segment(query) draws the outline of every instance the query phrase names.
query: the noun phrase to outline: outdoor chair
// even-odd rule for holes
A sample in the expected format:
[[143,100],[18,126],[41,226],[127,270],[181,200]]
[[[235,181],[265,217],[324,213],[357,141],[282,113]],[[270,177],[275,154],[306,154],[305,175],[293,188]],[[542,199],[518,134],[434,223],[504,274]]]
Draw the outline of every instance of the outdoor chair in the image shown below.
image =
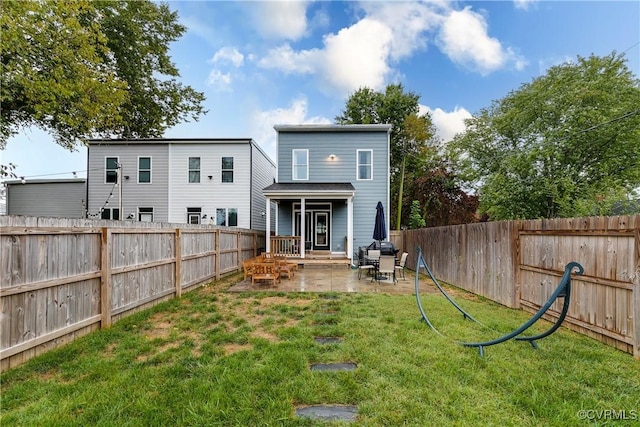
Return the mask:
[[401,256],[399,264],[395,266],[395,270],[399,272],[399,277],[400,275],[404,281],[405,279],[405,267],[406,261],[408,257],[408,253],[404,252]]
[[382,255],[379,259],[379,265],[377,273],[378,277],[377,278],[379,284],[382,278],[382,275],[391,275],[393,280],[394,285],[396,283],[395,268],[395,256],[389,255]]
[[380,250],[369,250],[367,254],[364,258],[359,260],[358,271],[358,278],[360,281],[362,271],[365,270],[367,271],[367,274],[371,274],[371,271],[375,271],[376,267],[375,263],[380,256]]

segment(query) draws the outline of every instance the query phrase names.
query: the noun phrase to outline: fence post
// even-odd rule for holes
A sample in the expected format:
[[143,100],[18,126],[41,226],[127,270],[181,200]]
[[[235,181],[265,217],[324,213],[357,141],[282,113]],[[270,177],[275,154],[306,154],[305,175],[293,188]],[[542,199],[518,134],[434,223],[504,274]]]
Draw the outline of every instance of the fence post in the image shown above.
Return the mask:
[[237,235],[237,270],[240,271],[242,270],[242,246],[241,248],[243,232],[238,230]]
[[520,238],[519,233],[522,228],[522,221],[513,221],[511,228],[511,255],[513,266],[512,274],[513,274],[514,287],[513,291],[512,308],[520,309],[521,276],[520,267]]
[[220,241],[221,231],[218,227],[214,234],[215,238],[215,265],[214,265],[216,281],[220,280]]
[[111,276],[111,230],[107,227],[103,227],[101,231],[101,282],[100,286],[101,304],[101,328],[107,328],[111,326]]
[[175,230],[174,238],[175,264],[175,290],[176,298],[180,298],[182,289],[181,280],[181,231],[179,228]]
[[635,233],[635,268],[632,293],[633,315],[634,334],[633,354],[634,358],[640,360],[640,229],[636,228]]

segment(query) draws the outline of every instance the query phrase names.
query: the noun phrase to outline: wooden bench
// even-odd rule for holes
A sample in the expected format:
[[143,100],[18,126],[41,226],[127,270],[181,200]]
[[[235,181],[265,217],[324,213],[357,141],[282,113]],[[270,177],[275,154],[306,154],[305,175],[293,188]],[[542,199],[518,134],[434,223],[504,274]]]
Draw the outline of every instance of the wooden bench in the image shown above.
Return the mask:
[[280,281],[280,272],[277,267],[276,263],[272,262],[254,262],[251,268],[252,270],[251,274],[252,286],[254,285],[255,281],[262,280],[268,280],[272,281],[274,287],[276,283]]

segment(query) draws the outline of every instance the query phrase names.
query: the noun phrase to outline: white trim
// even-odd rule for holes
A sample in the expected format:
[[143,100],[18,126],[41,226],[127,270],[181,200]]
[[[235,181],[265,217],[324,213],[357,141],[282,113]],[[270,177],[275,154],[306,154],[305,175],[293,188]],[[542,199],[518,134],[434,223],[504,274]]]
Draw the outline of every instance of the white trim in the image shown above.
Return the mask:
[[[203,180],[202,169],[202,157],[200,156],[191,156],[187,155],[187,184],[201,184]],[[199,173],[199,179],[196,183],[196,181],[192,182],[190,180],[190,173],[192,170],[190,167],[190,160],[193,159],[198,159],[199,161],[199,166],[197,170]],[[192,171],[196,171],[195,169]]]
[[[373,158],[373,149],[356,149],[356,181],[373,181],[373,167],[374,163]],[[359,156],[360,152],[370,152],[370,164],[368,165],[370,168],[370,178],[360,178],[359,170],[361,165]],[[361,166],[367,166],[365,163]]]
[[[137,156],[137,183],[140,184],[145,185],[152,184],[152,175],[153,163],[152,156],[146,155],[142,155],[144,156]],[[140,172],[145,172],[148,170],[146,169],[141,169],[140,166],[140,159],[142,158],[148,158],[149,160],[149,170],[148,168],[149,176],[149,181],[147,182],[140,182]]]
[[[292,149],[292,181],[308,181],[309,179],[309,171],[310,167],[309,162],[309,149]],[[304,178],[296,178],[296,152],[305,152],[306,154],[306,177]]]

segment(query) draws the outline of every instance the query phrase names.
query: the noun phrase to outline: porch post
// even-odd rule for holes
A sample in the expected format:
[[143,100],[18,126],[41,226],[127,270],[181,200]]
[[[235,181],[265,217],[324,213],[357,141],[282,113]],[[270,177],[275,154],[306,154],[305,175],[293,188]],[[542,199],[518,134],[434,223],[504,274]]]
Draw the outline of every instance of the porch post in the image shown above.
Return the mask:
[[354,253],[353,246],[353,197],[349,197],[347,200],[347,204],[348,208],[347,212],[348,216],[347,221],[347,247],[345,248],[348,259],[350,259],[353,265],[353,251]]
[[270,212],[271,200],[267,196],[266,201],[265,215],[266,223],[266,252],[270,252],[270,236],[271,232],[270,227]]
[[306,237],[306,219],[305,208],[306,210],[305,202],[305,198],[300,198],[301,206],[301,211],[300,230],[301,234],[300,255],[303,260],[305,258],[306,240],[305,235]]

